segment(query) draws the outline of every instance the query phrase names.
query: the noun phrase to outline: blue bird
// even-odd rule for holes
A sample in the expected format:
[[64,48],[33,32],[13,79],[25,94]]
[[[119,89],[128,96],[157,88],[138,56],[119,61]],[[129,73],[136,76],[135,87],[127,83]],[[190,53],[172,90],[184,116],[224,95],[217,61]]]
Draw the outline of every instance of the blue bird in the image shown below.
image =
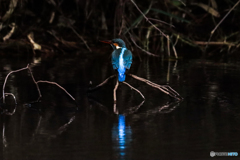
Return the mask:
[[113,69],[118,71],[118,81],[121,82],[125,81],[125,77],[126,77],[125,73],[126,69],[130,69],[132,62],[132,55],[131,51],[127,49],[125,43],[122,39],[117,38],[109,41],[101,41],[101,42],[109,44],[113,47],[114,51],[112,53],[112,63]]

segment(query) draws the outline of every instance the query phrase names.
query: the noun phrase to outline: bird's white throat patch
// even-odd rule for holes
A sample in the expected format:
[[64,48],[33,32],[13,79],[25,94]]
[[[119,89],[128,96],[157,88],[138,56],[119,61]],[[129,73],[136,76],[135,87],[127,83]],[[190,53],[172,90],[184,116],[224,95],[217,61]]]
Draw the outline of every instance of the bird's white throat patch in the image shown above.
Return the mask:
[[123,47],[117,46],[116,45],[116,49],[122,48]]

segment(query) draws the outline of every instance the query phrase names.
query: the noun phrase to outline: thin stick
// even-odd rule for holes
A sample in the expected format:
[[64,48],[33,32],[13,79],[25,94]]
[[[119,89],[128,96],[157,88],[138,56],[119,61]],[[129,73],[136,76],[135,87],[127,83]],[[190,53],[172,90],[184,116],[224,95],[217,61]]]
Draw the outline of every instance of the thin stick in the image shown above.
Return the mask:
[[[212,36],[216,30],[219,26],[225,19],[232,11],[240,2],[240,0],[228,11],[228,12],[221,20],[211,32],[210,39],[209,37],[208,43],[209,43],[212,37]],[[208,46],[207,44],[205,48],[205,51]]]
[[141,13],[148,23],[149,23],[156,29],[164,36],[167,38],[167,36],[157,27],[148,19],[145,15],[138,7],[136,3],[132,0],[131,1],[140,13]]
[[133,39],[130,33],[128,32],[130,36],[130,38],[137,48],[138,48],[149,55],[159,57],[159,55],[154,54],[141,48],[141,47],[136,44],[136,43]]
[[168,55],[170,58],[170,45],[169,36],[167,34],[167,47]]
[[142,97],[145,101],[145,98],[143,94],[138,90],[132,86],[128,83],[124,81],[122,82],[127,85],[132,89],[133,89],[139,93]]
[[32,78],[32,79],[36,86],[39,94],[39,99],[42,97],[40,89],[35,79],[29,66],[28,65],[28,69]]
[[118,87],[119,83],[117,79],[117,81],[115,87],[113,91],[114,101],[115,104],[116,102],[116,91]]
[[117,111],[116,103],[114,103],[113,106],[113,112],[116,114],[118,114],[118,109]]
[[70,25],[69,26],[72,30],[78,37],[79,38],[81,39],[89,51],[92,52],[91,48],[89,47],[87,43],[82,36],[80,36],[74,28]]
[[61,86],[57,83],[55,82],[53,82],[40,80],[36,82],[37,84],[40,83],[46,83],[53,84],[57,86],[63,90],[66,94],[68,94],[71,99],[75,101],[75,98],[72,98],[74,97]]
[[159,85],[148,80],[137,76],[132,74],[127,74],[134,78],[143,82],[144,82],[149,85],[153,87],[158,89],[164,93],[180,101],[181,100],[183,99],[178,93],[169,86],[167,85]]
[[172,46],[174,53],[176,59],[178,59],[178,57],[176,49],[174,45],[172,45]]
[[164,21],[153,18],[148,18],[148,19],[156,21],[170,26],[170,27],[174,27],[175,29],[175,26]]
[[231,42],[212,42],[214,41],[210,42],[198,41],[194,41],[195,44],[202,45],[225,45],[232,46],[236,46],[236,44]]
[[93,88],[90,88],[89,91],[92,91],[102,86],[108,82],[108,80],[114,77],[116,77],[116,75],[113,75],[111,76],[104,80],[104,81]]
[[40,97],[42,97],[40,89],[38,85],[38,83],[46,83],[53,84],[57,86],[65,92],[72,100],[76,101],[75,98],[61,86],[57,83],[56,82],[44,81],[42,80],[36,81],[29,66],[29,63],[26,68],[25,66],[24,68],[9,72],[6,77],[4,82],[2,91],[3,95],[3,103],[5,103],[5,97],[6,95],[10,95],[13,96],[14,100],[15,100],[15,104],[17,104],[15,96],[11,93],[5,93],[5,89],[6,83],[10,74],[21,71],[26,70],[26,69],[29,70],[31,76],[33,81],[36,85],[39,95],[38,101]]
[[2,90],[3,96],[3,103],[5,103],[5,93],[4,92],[7,80],[10,74],[17,72],[22,71],[26,69],[28,69],[28,64],[27,67],[13,71],[9,72],[6,77],[4,82]]

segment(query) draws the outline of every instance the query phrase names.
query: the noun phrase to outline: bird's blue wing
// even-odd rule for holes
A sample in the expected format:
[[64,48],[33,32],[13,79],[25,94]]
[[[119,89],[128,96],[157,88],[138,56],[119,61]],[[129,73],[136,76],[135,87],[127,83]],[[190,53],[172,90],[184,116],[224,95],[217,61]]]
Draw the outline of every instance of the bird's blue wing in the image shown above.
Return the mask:
[[130,69],[132,62],[132,54],[130,50],[126,50],[124,53],[123,57],[124,61],[124,64],[125,68]]
[[119,67],[119,56],[121,52],[121,50],[119,49],[115,50],[112,52],[112,61],[113,69],[118,69]]
[[[124,62],[124,66],[126,69],[130,69],[132,62],[132,53],[131,51],[126,49],[123,55]],[[112,54],[112,61],[113,69],[118,69],[119,67],[119,58],[121,51],[121,49],[117,49],[113,51]]]

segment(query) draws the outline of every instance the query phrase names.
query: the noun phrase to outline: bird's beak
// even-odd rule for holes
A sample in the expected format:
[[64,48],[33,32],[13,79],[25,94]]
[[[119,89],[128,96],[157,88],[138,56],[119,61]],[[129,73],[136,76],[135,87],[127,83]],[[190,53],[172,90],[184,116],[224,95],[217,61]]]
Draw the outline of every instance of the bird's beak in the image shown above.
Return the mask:
[[112,41],[110,40],[98,40],[103,43],[112,44]]

